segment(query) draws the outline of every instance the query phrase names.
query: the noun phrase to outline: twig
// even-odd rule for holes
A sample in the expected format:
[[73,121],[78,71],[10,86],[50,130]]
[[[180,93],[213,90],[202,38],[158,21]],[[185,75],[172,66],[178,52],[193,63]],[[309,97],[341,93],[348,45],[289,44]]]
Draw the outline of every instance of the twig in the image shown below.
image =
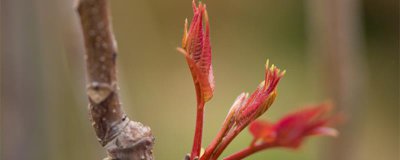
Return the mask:
[[241,125],[243,126],[238,126],[238,128],[235,128],[232,132],[228,133],[224,139],[223,139],[221,143],[215,150],[212,154],[210,158],[210,160],[217,160],[217,159],[222,153],[226,148],[233,140],[246,126],[247,125]]
[[109,156],[107,159],[120,160],[153,159],[152,151],[154,140],[150,128],[138,122],[131,121],[126,115],[123,110],[117,93],[118,87],[116,77],[116,62],[117,48],[115,39],[112,31],[109,13],[108,0],[80,0],[77,9],[80,17],[84,38],[86,49],[85,57],[87,70],[87,93],[89,101],[89,111],[90,119],[95,130],[98,139],[101,144],[106,150]]
[[190,159],[192,160],[196,158],[199,158],[201,149],[202,139],[204,112],[204,107],[205,103],[201,93],[200,85],[199,83],[195,81],[195,82],[197,105],[196,119],[195,132],[194,136],[192,149]]
[[243,159],[255,153],[266,149],[269,148],[275,147],[274,144],[264,143],[263,144],[252,146],[250,146],[229,156],[225,158],[222,159],[227,160],[236,160]]

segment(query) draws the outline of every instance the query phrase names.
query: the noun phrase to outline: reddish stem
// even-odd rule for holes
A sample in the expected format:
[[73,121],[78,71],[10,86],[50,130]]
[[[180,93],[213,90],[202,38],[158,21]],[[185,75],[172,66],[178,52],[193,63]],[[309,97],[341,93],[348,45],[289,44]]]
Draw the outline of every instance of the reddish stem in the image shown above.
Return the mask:
[[242,131],[244,127],[242,126],[238,126],[238,127],[233,130],[233,131],[228,133],[228,135],[226,135],[226,136],[222,141],[218,147],[211,156],[210,159],[211,160],[216,160],[222,153],[226,148],[238,134]]
[[202,160],[208,160],[216,148],[221,142],[226,134],[229,130],[230,129],[229,127],[230,119],[229,119],[224,122],[223,126],[211,143],[206,149],[204,155],[199,159]]
[[192,160],[196,157],[199,157],[200,152],[201,148],[202,138],[203,122],[204,114],[204,103],[202,100],[198,105],[197,112],[196,123],[194,139],[193,144],[191,156],[191,160]]
[[211,153],[210,160],[216,160],[222,153],[226,148],[239,133],[251,122],[252,122],[252,119],[246,119],[248,120],[241,122],[239,125],[238,123],[235,129],[234,127],[234,130],[229,132],[225,137],[220,144],[212,154]]
[[276,145],[269,143],[263,143],[263,144],[252,146],[250,146],[244,149],[229,156],[223,159],[226,160],[235,160],[244,159],[244,158],[257,152],[265,149],[275,147]]
[[197,101],[197,109],[196,122],[194,138],[190,160],[194,160],[195,158],[200,156],[201,147],[202,139],[203,124],[204,114],[204,105],[205,103],[202,95],[201,92],[199,83],[197,83],[195,82],[196,93]]

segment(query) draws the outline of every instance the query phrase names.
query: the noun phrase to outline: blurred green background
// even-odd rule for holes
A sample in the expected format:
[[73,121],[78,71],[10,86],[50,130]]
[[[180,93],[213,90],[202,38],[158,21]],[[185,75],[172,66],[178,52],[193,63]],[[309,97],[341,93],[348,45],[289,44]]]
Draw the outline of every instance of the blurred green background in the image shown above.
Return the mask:
[[[205,0],[210,18],[214,71],[216,86],[214,98],[206,106],[204,145],[208,144],[216,134],[231,104],[239,93],[245,91],[252,92],[263,78],[265,59],[288,71],[279,86],[279,94],[274,104],[261,119],[275,120],[303,105],[332,100],[340,111],[348,117],[346,122],[339,127],[341,134],[338,138],[315,137],[308,140],[300,150],[275,149],[258,153],[247,159],[304,160],[397,160],[399,156],[399,0],[305,0],[299,1],[247,0]],[[31,0],[1,0],[1,135],[0,158],[5,160],[42,159],[68,160],[75,159],[101,159],[106,155],[96,139],[88,118],[83,56],[83,43],[78,18],[73,7],[75,1]],[[191,0],[111,0],[113,28],[118,42],[118,75],[123,105],[131,118],[150,126],[156,138],[155,159],[182,159],[191,149],[195,119],[195,94],[191,76],[184,58],[174,49],[180,45],[184,19],[192,17]],[[252,138],[245,130],[224,152],[225,156],[246,147]]]

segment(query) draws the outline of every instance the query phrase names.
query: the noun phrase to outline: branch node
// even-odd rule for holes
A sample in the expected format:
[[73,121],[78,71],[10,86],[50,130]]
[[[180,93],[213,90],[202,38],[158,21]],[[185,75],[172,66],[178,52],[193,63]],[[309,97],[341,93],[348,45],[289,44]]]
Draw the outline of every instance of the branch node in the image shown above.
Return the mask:
[[151,129],[147,126],[144,126],[141,122],[129,121],[125,128],[122,131],[122,132],[104,146],[108,152],[110,157],[114,159],[122,159],[124,160],[129,158],[136,160],[136,159],[141,160],[149,160],[153,159],[152,150],[154,142],[154,138],[151,133]]
[[101,103],[102,102],[114,91],[113,87],[106,83],[95,82],[91,82],[87,87],[87,94],[92,101],[97,104]]
[[77,10],[80,17],[86,49],[85,58],[88,77],[87,93],[90,102],[89,109],[90,119],[94,128],[99,141],[103,147],[107,150],[108,156],[105,160],[153,160],[152,150],[154,143],[154,137],[152,136],[150,128],[140,123],[129,120],[122,108],[118,94],[116,59],[117,53],[116,42],[112,30],[108,0],[79,0]]

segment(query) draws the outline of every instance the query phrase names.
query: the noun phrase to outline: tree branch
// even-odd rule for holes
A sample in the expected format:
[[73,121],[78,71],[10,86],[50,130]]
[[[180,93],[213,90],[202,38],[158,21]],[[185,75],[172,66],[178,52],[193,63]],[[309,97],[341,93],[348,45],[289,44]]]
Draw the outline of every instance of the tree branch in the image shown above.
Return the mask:
[[98,139],[102,146],[106,149],[109,156],[108,159],[119,160],[153,159],[152,151],[154,140],[150,128],[138,122],[131,121],[126,115],[123,110],[117,92],[118,88],[116,74],[116,62],[117,48],[111,26],[109,14],[108,0],[80,0],[78,6],[77,10],[79,14],[83,31],[86,50],[85,58],[87,71],[87,93],[89,101],[89,111],[90,119],[95,130]]

